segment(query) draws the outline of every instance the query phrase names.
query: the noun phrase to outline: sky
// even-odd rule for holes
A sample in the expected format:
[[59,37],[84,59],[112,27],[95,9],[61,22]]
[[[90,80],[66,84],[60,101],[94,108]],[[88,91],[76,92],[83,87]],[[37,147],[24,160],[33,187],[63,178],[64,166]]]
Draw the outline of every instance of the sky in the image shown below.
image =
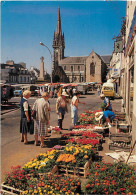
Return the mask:
[[100,55],[111,55],[113,51],[114,43],[113,37],[119,35],[121,26],[121,18],[126,15],[126,1],[58,1],[5,1],[7,0],[1,2],[1,62],[5,64],[7,60],[12,60],[16,63],[22,62],[26,63],[26,67],[29,69],[31,65],[39,69],[40,69],[40,59],[42,55],[44,58],[44,66],[48,73],[52,72],[51,71],[51,56],[47,48],[40,45],[40,42],[42,42],[53,52],[52,44],[53,40],[53,35],[54,31],[56,32],[58,9],[60,6],[61,22],[62,32],[64,32],[65,38],[65,56],[88,56],[91,52],[93,50]]

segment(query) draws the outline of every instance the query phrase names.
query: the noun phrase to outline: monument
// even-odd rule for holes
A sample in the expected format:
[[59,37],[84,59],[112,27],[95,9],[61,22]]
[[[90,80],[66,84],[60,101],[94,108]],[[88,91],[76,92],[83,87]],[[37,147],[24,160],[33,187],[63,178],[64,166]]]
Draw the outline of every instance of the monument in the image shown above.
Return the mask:
[[40,74],[37,80],[36,81],[37,84],[48,83],[49,83],[51,79],[50,80],[50,76],[47,72],[47,70],[44,70],[44,57],[43,56],[39,59],[41,60],[40,67]]
[[44,81],[44,60],[43,62],[44,58],[43,56],[39,59],[41,60],[40,67],[40,76],[38,77],[38,81]]

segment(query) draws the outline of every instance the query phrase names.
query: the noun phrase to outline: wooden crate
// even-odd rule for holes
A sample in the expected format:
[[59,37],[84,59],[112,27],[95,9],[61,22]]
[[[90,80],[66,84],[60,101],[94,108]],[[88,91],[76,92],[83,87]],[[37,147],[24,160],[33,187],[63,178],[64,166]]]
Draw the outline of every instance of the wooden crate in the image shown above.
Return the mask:
[[123,123],[125,124],[117,124],[117,128],[122,129],[129,129],[130,127],[130,125]]
[[127,133],[118,133],[114,134],[110,134],[109,136],[110,140],[118,142],[118,141],[127,142],[131,142],[132,140],[132,135],[131,135]]
[[53,135],[60,135],[60,131],[54,131],[52,129],[51,133],[51,137]]
[[72,168],[68,166],[63,165],[59,165],[57,166],[59,174],[62,173],[67,176],[76,177],[81,177],[86,178],[87,174],[89,171],[91,164],[92,160],[91,159],[89,160],[85,163],[84,167],[72,167]]
[[128,152],[130,151],[131,147],[129,146],[121,147],[123,146],[116,146],[112,144],[109,144],[109,150],[118,150]]
[[2,183],[1,187],[2,189],[1,190],[3,195],[9,195],[7,194],[16,195],[22,195],[23,193],[23,191],[9,186],[4,183]]

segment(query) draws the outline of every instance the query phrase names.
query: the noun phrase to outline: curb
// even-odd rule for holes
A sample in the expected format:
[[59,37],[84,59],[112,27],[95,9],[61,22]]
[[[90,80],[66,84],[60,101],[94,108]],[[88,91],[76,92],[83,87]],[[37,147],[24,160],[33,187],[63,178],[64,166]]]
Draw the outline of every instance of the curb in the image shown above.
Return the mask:
[[3,114],[1,111],[1,115],[3,115],[11,112],[19,109],[19,108],[20,107],[16,108],[3,112]]

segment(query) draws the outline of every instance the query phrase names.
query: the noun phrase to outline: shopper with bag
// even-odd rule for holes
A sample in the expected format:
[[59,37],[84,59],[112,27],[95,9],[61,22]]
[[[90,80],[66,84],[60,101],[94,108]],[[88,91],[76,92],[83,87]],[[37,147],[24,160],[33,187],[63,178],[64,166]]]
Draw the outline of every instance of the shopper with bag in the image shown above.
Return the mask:
[[46,135],[47,127],[49,123],[49,102],[48,104],[49,94],[47,92],[43,92],[45,93],[42,93],[42,98],[36,100],[33,107],[33,110],[35,110],[36,118],[35,116],[34,123],[34,129],[35,141],[35,145],[38,146],[38,136],[40,136],[41,145],[40,143],[41,148],[45,147],[44,143],[44,139]]
[[58,116],[58,125],[60,129],[64,129],[62,127],[62,123],[64,118],[65,112],[68,112],[67,103],[66,97],[70,96],[65,92],[62,92],[61,96],[59,97],[58,98],[56,104],[56,112]]
[[21,113],[20,128],[21,138],[21,142],[24,142],[24,144],[28,144],[27,136],[27,132],[28,133],[30,129],[31,119],[31,110],[29,105],[28,100],[31,94],[32,93],[28,90],[27,90],[23,92],[23,97],[21,98],[20,105]]

